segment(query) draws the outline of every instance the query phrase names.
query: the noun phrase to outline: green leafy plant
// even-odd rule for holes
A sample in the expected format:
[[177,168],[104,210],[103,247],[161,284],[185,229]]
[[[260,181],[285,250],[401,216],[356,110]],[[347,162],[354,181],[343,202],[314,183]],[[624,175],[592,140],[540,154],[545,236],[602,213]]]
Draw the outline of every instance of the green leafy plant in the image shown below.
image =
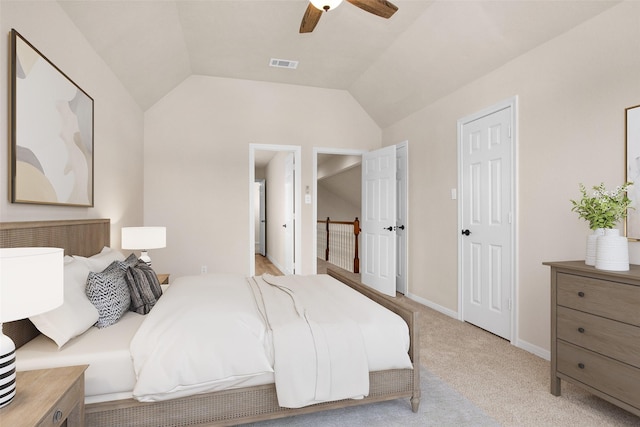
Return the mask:
[[598,228],[614,228],[619,221],[627,216],[627,211],[630,207],[631,201],[627,196],[627,188],[634,184],[631,182],[627,182],[623,185],[617,187],[609,193],[602,182],[599,186],[593,186],[593,195],[588,195],[584,184],[579,184],[580,191],[583,197],[579,200],[570,200],[573,206],[572,211],[577,212],[580,218],[589,222],[590,229],[594,230]]

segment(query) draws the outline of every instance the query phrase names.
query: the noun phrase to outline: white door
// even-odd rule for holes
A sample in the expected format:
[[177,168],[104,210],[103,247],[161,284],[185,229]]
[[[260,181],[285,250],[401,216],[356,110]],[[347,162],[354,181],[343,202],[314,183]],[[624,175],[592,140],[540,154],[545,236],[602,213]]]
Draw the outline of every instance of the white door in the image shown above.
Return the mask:
[[462,319],[507,339],[511,339],[511,303],[513,284],[513,160],[512,116],[515,106],[509,105],[482,115],[459,121],[461,194],[460,207],[461,243]]
[[396,224],[396,146],[390,146],[363,155],[362,168],[362,207],[361,230],[361,244],[363,251],[361,262],[361,278],[363,283],[387,295],[395,296],[396,286],[396,237],[394,228]]
[[259,186],[259,207],[258,205],[259,213],[259,221],[258,228],[259,232],[258,241],[258,251],[262,256],[266,256],[266,189],[265,180],[258,180]]
[[397,260],[396,269],[396,291],[403,294],[407,294],[407,249],[408,203],[407,195],[408,163],[408,147],[407,142],[397,145],[396,156],[396,172],[397,176],[396,199],[396,256]]
[[294,198],[295,186],[294,174],[295,166],[293,153],[288,153],[285,162],[285,177],[284,181],[285,185],[285,204],[284,208],[285,214],[285,223],[283,224],[285,237],[285,258],[284,262],[285,274],[295,274],[294,244],[295,226]]

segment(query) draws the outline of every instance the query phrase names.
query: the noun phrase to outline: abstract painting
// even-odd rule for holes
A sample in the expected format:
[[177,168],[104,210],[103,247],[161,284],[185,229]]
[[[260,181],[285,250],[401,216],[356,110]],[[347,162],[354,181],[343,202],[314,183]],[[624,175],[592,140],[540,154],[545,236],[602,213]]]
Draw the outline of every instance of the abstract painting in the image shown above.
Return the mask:
[[628,196],[632,201],[631,209],[628,210],[628,215],[626,219],[625,228],[626,235],[629,239],[640,240],[640,105],[625,109],[625,124],[626,129],[625,133],[626,147],[626,167],[627,181],[631,181],[635,184],[629,188]]
[[93,183],[93,99],[79,87],[16,31],[11,30],[11,153],[10,157],[11,179],[11,202],[16,203],[28,203],[89,207],[94,204]]

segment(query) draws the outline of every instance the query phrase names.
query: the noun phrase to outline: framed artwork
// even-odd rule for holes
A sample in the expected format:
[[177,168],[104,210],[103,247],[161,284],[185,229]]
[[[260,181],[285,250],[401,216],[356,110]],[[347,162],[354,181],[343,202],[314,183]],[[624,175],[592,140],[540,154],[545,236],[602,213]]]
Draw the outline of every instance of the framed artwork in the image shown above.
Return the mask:
[[11,30],[11,106],[10,133],[11,137],[10,152],[10,197],[12,203],[25,203],[90,207],[94,205],[93,176],[94,162],[93,99],[17,32]]
[[625,109],[625,126],[626,130],[625,134],[626,152],[626,180],[634,183],[627,196],[633,201],[631,207],[636,209],[629,209],[625,223],[625,234],[629,239],[640,240],[640,105]]

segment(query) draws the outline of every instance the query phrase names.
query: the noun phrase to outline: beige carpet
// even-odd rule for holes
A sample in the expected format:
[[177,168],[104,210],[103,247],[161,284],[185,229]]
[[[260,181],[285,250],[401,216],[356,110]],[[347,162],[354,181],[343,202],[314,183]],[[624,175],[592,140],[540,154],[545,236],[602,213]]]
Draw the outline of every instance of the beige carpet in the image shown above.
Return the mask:
[[410,300],[405,299],[420,310],[421,364],[455,390],[504,426],[640,426],[640,418],[576,387],[563,381],[561,397],[555,397],[549,393],[549,362],[523,350],[517,348],[506,341],[472,325],[458,321]]
[[[407,302],[420,310],[421,364],[456,391],[504,426],[640,426],[640,418],[562,380],[562,395],[557,397],[549,393],[550,376],[549,362],[528,352],[513,346],[509,342],[472,325],[457,320],[433,310],[400,295]],[[318,259],[318,273],[326,272],[327,263]]]

